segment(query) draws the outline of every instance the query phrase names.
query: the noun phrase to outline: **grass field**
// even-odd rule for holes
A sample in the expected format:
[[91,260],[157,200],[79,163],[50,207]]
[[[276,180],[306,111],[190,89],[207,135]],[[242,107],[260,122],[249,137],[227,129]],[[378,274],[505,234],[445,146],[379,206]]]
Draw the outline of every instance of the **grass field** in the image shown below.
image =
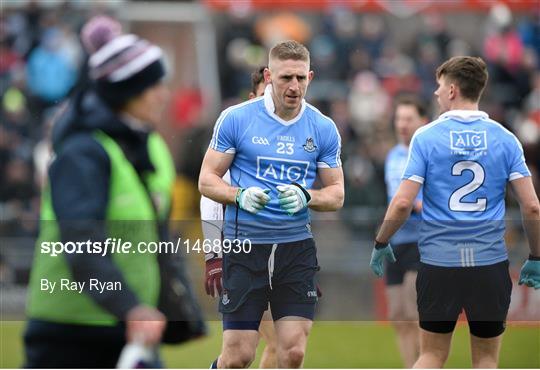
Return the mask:
[[[392,328],[387,325],[368,322],[320,322],[315,324],[309,342],[305,364],[309,368],[402,368]],[[506,331],[501,352],[500,368],[540,368],[540,327],[527,327],[510,325]],[[221,341],[220,323],[210,322],[211,333],[208,337],[179,347],[169,346],[163,348],[162,354],[166,366],[174,368],[208,368],[219,352]],[[21,336],[24,326],[23,322],[9,322],[3,321],[0,330],[0,368],[16,368],[23,366],[23,357]],[[460,326],[455,333],[453,345],[447,367],[454,368],[470,368],[470,353],[467,326]]]

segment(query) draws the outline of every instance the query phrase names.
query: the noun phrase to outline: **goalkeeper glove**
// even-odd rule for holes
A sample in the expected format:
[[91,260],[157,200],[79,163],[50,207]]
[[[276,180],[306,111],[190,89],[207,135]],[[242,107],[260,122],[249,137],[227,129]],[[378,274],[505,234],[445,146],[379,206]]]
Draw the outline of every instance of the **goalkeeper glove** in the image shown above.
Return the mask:
[[531,256],[529,256],[529,259],[525,261],[524,265],[521,269],[519,281],[518,285],[525,285],[529,287],[533,287],[536,289],[540,289],[540,258]]
[[391,247],[388,243],[380,243],[376,241],[371,255],[370,266],[372,270],[378,277],[382,277],[384,272],[383,271],[383,261],[385,258],[390,262],[394,263],[396,260],[393,251]]
[[310,194],[299,184],[295,182],[289,185],[278,185],[277,189],[279,193],[278,197],[279,201],[280,207],[287,212],[289,216],[291,216],[303,209],[306,208],[311,198]]
[[205,272],[205,288],[207,295],[214,297],[220,296],[222,292],[222,258],[221,254],[207,253],[205,256],[206,271]]
[[236,203],[238,207],[250,213],[255,214],[264,208],[269,201],[270,201],[270,197],[268,195],[271,189],[262,189],[258,187],[251,187],[247,188],[242,188],[238,189],[236,197]]

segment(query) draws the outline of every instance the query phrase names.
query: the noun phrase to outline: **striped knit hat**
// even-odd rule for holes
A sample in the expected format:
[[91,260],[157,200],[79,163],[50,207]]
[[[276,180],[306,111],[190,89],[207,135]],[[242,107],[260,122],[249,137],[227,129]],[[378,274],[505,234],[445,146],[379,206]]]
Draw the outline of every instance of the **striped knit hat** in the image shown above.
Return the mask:
[[81,31],[81,37],[83,44],[90,55],[89,66],[90,77],[95,81],[97,93],[113,108],[120,108],[132,98],[138,96],[145,90],[161,81],[165,74],[162,49],[132,34],[122,34],[120,24],[111,18],[103,16],[97,16],[88,21]]

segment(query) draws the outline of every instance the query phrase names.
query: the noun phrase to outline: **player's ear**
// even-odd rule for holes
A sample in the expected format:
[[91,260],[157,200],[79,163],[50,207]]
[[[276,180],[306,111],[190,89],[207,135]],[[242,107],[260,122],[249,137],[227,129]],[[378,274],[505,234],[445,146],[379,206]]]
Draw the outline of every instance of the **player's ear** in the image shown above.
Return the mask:
[[270,68],[265,68],[263,72],[264,79],[264,83],[267,84],[271,83],[271,73],[269,69]]
[[451,83],[449,89],[449,99],[455,99],[457,96],[457,86],[453,83]]
[[314,70],[313,72],[312,70],[308,72],[308,81],[311,81],[314,77]]

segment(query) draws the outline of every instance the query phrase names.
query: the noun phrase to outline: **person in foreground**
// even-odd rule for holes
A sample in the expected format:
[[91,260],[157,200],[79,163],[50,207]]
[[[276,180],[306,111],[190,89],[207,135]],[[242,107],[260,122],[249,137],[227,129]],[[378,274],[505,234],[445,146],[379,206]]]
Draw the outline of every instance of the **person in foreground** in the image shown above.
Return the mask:
[[417,279],[417,301],[421,331],[419,360],[414,364],[414,368],[441,368],[447,359],[453,331],[461,309],[465,311],[469,325],[471,342],[472,364],[474,368],[493,368],[497,366],[512,287],[504,238],[505,191],[508,182],[520,206],[525,231],[531,253],[521,270],[519,283],[540,289],[540,207],[520,144],[516,137],[500,124],[490,119],[486,113],[478,110],[479,101],[488,79],[487,67],[481,57],[452,57],[436,70],[438,88],[435,93],[442,112],[439,118],[416,132],[411,142],[410,154],[401,185],[391,202],[376,238],[370,265],[375,274],[382,277],[382,263],[384,259],[395,261],[389,240],[409,216],[416,196],[423,185],[423,220],[420,233],[419,246],[421,264]]
[[[277,339],[277,367],[298,368],[303,364],[308,335],[311,329],[317,295],[314,279],[318,267],[315,244],[312,236],[308,208],[320,211],[334,211],[342,207],[344,194],[340,155],[340,138],[334,122],[304,100],[308,85],[313,77],[308,50],[300,42],[286,41],[277,44],[270,50],[268,67],[264,72],[265,81],[268,85],[263,96],[226,109],[217,120],[212,140],[203,162],[199,179],[199,189],[201,194],[217,202],[227,205],[224,220],[224,244],[242,245],[242,253],[223,250],[223,290],[220,302],[220,311],[223,315],[223,344],[221,354],[212,366],[221,368],[248,367],[254,359],[259,336],[258,330],[262,315],[270,303]],[[311,188],[317,175],[323,187],[317,190]],[[221,177],[230,169],[231,185],[227,184]]]
[[[399,348],[405,367],[410,368],[418,358],[419,350],[419,334],[415,284],[419,263],[419,255],[417,243],[422,209],[422,192],[420,191],[414,202],[411,214],[408,220],[396,233],[391,240],[393,252],[397,259],[396,263],[386,263],[386,295],[388,302],[388,316],[396,330]],[[413,96],[403,96],[396,103],[394,124],[399,143],[387,154],[385,165],[385,179],[388,197],[390,202],[401,182],[401,177],[407,161],[411,139],[416,130],[428,122],[426,108],[420,100]]]
[[[224,205],[223,205],[201,195],[200,206],[203,235],[204,239],[213,241],[222,239]],[[270,310],[266,310],[263,315],[259,328],[259,333],[264,340],[266,344],[259,363],[259,368],[277,368],[277,362],[276,354],[277,348],[277,340]],[[222,253],[217,253],[211,252],[205,254],[205,263],[206,267],[205,278],[205,289],[208,295],[215,297],[220,297],[222,293]],[[249,94],[249,99],[263,96],[265,90],[264,71],[266,67],[262,67],[252,73],[251,80],[251,90]],[[228,171],[223,178],[226,182],[230,184],[230,175]]]
[[[115,368],[125,343],[140,342],[156,351],[167,324],[166,317],[157,308],[161,285],[160,268],[156,254],[139,252],[134,246],[129,252],[112,251],[113,243],[133,243],[164,240],[175,173],[172,157],[164,141],[154,128],[160,121],[169,96],[168,89],[163,82],[165,74],[162,52],[160,48],[132,34],[121,34],[119,25],[113,20],[99,16],[89,21],[82,29],[82,40],[90,53],[89,66],[92,84],[74,92],[53,128],[52,140],[55,155],[48,172],[48,182],[42,194],[40,233],[32,267],[27,307],[28,323],[25,334],[26,367],[53,368]],[[64,243],[66,250],[56,256],[46,245]],[[148,366],[159,367],[161,362],[157,359]],[[80,246],[74,253],[73,245]]]

